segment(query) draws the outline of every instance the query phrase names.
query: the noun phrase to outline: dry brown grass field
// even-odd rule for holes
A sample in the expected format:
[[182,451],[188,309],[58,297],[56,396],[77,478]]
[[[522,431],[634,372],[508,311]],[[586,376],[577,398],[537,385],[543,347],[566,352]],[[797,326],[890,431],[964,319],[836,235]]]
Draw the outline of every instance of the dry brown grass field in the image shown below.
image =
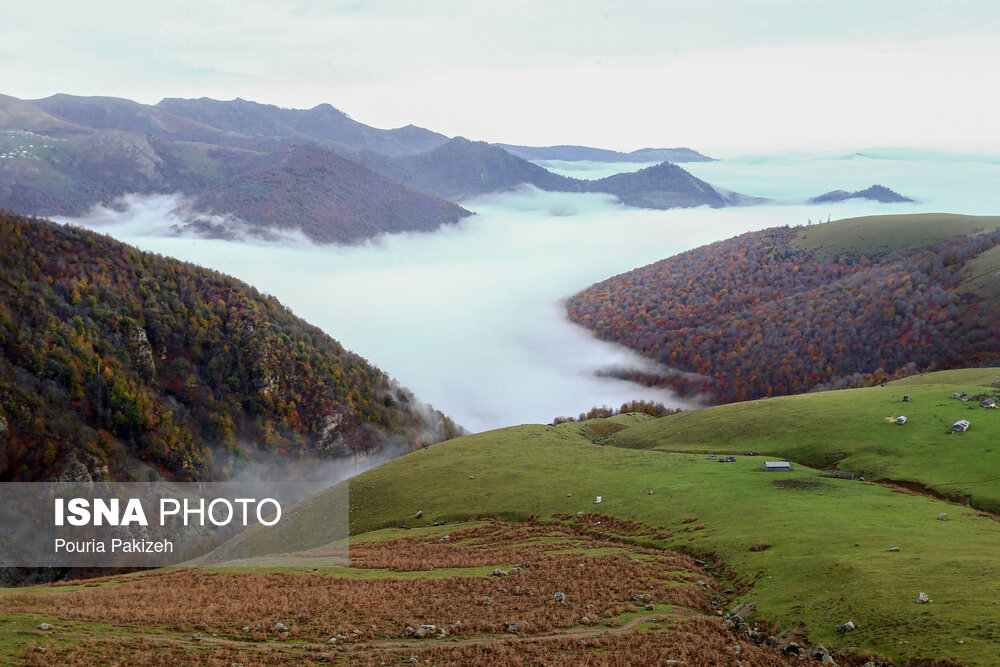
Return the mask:
[[[99,579],[83,585],[58,584],[10,592],[0,598],[0,613],[22,628],[0,639],[14,665],[198,665],[229,667],[233,665],[398,664],[415,657],[420,663],[443,665],[652,665],[675,659],[686,665],[773,665],[802,664],[723,625],[710,601],[727,587],[685,555],[632,544],[638,536],[657,534],[665,529],[592,514],[568,516],[557,524],[486,522],[440,527],[382,541],[361,541],[351,545],[351,572],[342,570],[178,569]],[[447,629],[446,638],[416,638],[411,629],[425,623]],[[41,622],[51,623],[52,630],[36,629]]]

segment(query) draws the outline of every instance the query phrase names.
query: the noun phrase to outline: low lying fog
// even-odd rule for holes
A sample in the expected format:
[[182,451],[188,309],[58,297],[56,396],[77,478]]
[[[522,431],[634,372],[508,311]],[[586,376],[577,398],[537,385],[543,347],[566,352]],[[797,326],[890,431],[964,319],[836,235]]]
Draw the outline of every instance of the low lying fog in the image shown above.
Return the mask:
[[[566,322],[561,300],[599,280],[700,245],[754,229],[869,214],[933,211],[1000,213],[1000,193],[994,189],[1000,167],[991,163],[909,155],[905,160],[829,157],[744,158],[682,166],[717,186],[779,200],[773,205],[740,208],[655,211],[628,208],[606,195],[548,193],[529,188],[462,202],[477,215],[433,233],[391,235],[358,247],[316,246],[294,234],[281,242],[227,241],[172,235],[171,226],[180,222],[171,211],[181,202],[175,197],[128,198],[125,212],[102,210],[75,222],[139,247],[218,269],[253,284],[391,374],[421,397],[474,431],[528,422],[548,422],[558,415],[574,415],[595,405],[616,405],[633,398],[655,399],[678,407],[686,404],[669,393],[593,376],[597,370],[613,366],[642,366],[645,362],[622,347],[597,341],[587,331]],[[878,182],[919,201],[915,204],[891,205],[857,201],[817,206],[801,205],[806,198],[834,189],[861,189]],[[575,175],[593,177],[594,165],[581,164]]]

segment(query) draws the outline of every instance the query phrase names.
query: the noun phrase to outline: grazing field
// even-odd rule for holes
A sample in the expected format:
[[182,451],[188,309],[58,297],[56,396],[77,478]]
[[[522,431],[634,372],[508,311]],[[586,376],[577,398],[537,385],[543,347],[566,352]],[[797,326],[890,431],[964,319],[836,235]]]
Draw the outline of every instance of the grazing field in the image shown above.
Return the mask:
[[886,254],[926,245],[959,234],[975,235],[991,231],[1000,226],[1000,216],[976,216],[942,213],[867,216],[840,220],[830,223],[811,226],[799,231],[792,243],[794,247],[816,252],[819,257],[829,259],[843,253]]
[[[706,439],[699,454],[619,447],[635,433],[652,433],[683,418],[717,414],[718,408],[641,422],[605,437],[588,423],[507,428],[448,441],[382,465],[350,481],[353,534],[397,526],[414,527],[485,516],[524,521],[534,513],[542,519],[598,510],[603,514],[665,528],[670,537],[632,536],[640,544],[678,549],[704,559],[711,553],[725,561],[740,602],[755,601],[758,617],[787,629],[800,627],[809,640],[842,650],[854,647],[903,661],[953,658],[967,664],[992,664],[1000,644],[1000,626],[996,614],[1000,585],[993,574],[1000,568],[1000,524],[994,515],[874,483],[822,477],[819,470],[794,463],[791,472],[765,473],[759,469],[766,456],[744,456],[746,450],[767,451],[769,441],[782,442],[784,422],[768,412],[771,405],[795,405],[791,397],[744,405],[741,420],[719,420],[716,424],[755,423],[755,437],[740,442]],[[996,412],[948,398],[953,391],[985,392],[996,371],[985,369],[913,378],[883,387],[802,396],[787,432],[787,442],[822,443],[857,421],[856,432],[905,434],[912,425],[949,443],[968,443],[973,455],[963,467],[988,478],[990,471],[970,444],[978,442],[984,453],[996,439]],[[896,443],[895,450],[878,437],[856,450],[867,472],[877,457],[917,460],[912,469],[936,475],[950,463],[924,439]],[[961,416],[974,414],[973,427],[965,435],[943,435],[952,415],[920,416],[940,402]],[[900,404],[916,423],[900,427],[886,422]],[[871,423],[859,409],[881,394],[886,402],[871,408]],[[707,452],[736,455],[733,464],[708,459]],[[800,431],[827,413],[833,416],[813,432]],[[834,630],[850,619],[859,627],[847,635]],[[926,592],[933,603],[914,604],[919,592]],[[838,406],[843,400],[855,406],[843,412]],[[241,548],[253,549],[251,533]],[[912,395],[911,403],[901,403],[903,393]]]
[[[880,387],[769,400],[654,419],[632,415],[555,426],[525,425],[458,438],[401,457],[314,496],[289,514],[290,553],[274,554],[274,542],[250,529],[218,552],[268,560],[269,568],[243,568],[239,559],[210,568],[160,571],[77,584],[0,591],[0,659],[69,664],[308,664],[324,653],[343,664],[391,664],[415,658],[437,664],[644,664],[676,659],[692,664],[783,665],[785,658],[759,642],[772,635],[779,647],[793,638],[809,652],[818,644],[830,649],[840,665],[864,665],[869,655],[885,656],[898,665],[993,665],[1000,646],[1000,580],[1000,522],[995,514],[868,481],[828,478],[781,448],[797,446],[814,465],[863,463],[867,477],[877,462],[894,461],[919,475],[910,487],[932,486],[955,460],[965,472],[988,476],[999,413],[949,396],[992,392],[996,369],[979,369],[914,377]],[[322,542],[332,498],[343,500],[348,486],[351,515],[351,569],[323,568],[324,558],[342,545]],[[754,640],[720,624],[721,609],[756,622],[762,634]],[[974,423],[966,434],[943,435],[954,410]],[[794,460],[790,472],[763,472],[762,462],[787,454]],[[443,639],[416,639],[420,623],[446,628]],[[904,427],[887,422],[900,405],[910,418]],[[835,628],[850,621],[857,629],[841,634]],[[724,409],[740,410],[738,418],[725,417]],[[934,437],[950,445],[947,458]],[[686,442],[677,433],[700,433]],[[931,602],[914,603],[923,592]]]
[[[737,454],[747,451],[793,460],[818,468],[834,467],[863,474],[868,480],[887,480],[925,487],[932,492],[994,512],[1000,510],[1000,409],[983,409],[979,397],[1000,401],[1000,367],[939,372],[917,376],[871,388],[822,392],[724,405],[673,415],[613,434],[610,439],[619,446],[677,452]],[[962,419],[972,422],[968,432],[949,434],[950,425]],[[899,426],[891,420],[906,415],[906,425]],[[950,398],[956,393],[965,395],[966,401]]]

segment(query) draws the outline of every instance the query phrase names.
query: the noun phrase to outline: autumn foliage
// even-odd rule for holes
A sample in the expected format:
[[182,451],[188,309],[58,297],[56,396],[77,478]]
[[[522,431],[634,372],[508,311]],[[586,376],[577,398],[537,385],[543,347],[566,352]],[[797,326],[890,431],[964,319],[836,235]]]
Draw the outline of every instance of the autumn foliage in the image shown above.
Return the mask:
[[0,481],[46,479],[59,474],[72,459],[92,469],[108,464],[112,477],[134,479],[137,459],[171,477],[186,480],[226,477],[226,459],[239,460],[248,446],[251,454],[269,453],[293,460],[309,456],[334,456],[377,451],[390,443],[411,447],[455,435],[455,426],[441,414],[419,408],[409,391],[393,385],[387,375],[287,310],[277,300],[223,274],[135,249],[95,233],[0,213]]
[[993,333],[999,316],[990,303],[960,290],[965,262],[1000,243],[1000,230],[975,237],[958,236],[927,246],[890,254],[824,256],[792,245],[797,231],[786,227],[745,234],[684,253],[599,283],[568,300],[569,319],[594,331],[601,338],[622,343],[663,364],[662,374],[628,373],[629,379],[670,387],[684,394],[704,394],[719,403],[822,389],[858,386],[925,370],[974,365],[1000,358],[1000,342]]

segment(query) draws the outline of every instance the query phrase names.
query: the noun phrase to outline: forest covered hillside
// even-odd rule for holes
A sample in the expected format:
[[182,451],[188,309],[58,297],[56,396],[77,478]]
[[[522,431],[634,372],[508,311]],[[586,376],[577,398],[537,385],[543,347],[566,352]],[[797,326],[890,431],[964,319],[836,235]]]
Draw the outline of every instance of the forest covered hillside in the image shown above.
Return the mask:
[[290,462],[412,448],[454,436],[459,427],[394,383],[388,375],[252,287],[220,273],[129,247],[105,236],[41,220],[4,214],[0,216],[0,481],[28,481],[58,478],[140,480],[160,477],[185,481],[227,478],[245,459]]
[[198,196],[195,203],[199,208],[222,214],[234,214],[254,227],[266,230],[300,230],[313,240],[321,243],[340,242],[355,242],[381,234],[402,231],[432,231],[443,224],[454,223],[471,213],[457,205],[434,196],[413,190],[383,177],[362,165],[315,146],[298,146],[279,151],[272,156],[274,161],[262,168],[244,173]]
[[603,281],[572,297],[566,306],[571,320],[592,330],[598,337],[624,344],[664,365],[663,373],[628,376],[650,384],[668,386],[685,394],[703,394],[715,402],[729,402],[822,389],[864,385],[920,371],[995,363],[1000,358],[998,253],[1000,218],[926,214],[859,218],[800,228],[780,227],[742,235],[696,249]]

